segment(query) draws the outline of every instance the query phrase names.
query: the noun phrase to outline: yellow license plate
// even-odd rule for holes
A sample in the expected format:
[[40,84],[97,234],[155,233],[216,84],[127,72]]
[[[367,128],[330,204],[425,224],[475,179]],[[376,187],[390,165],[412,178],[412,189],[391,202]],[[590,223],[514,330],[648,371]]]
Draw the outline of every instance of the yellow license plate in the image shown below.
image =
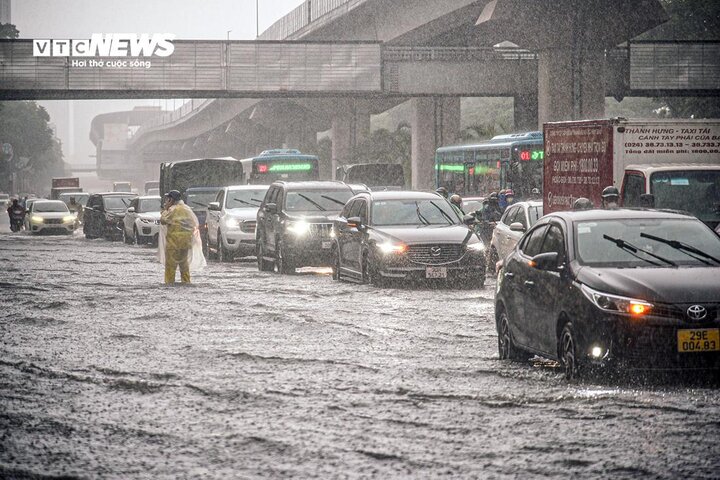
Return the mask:
[[720,329],[684,329],[677,332],[678,344],[678,352],[703,352],[720,351]]

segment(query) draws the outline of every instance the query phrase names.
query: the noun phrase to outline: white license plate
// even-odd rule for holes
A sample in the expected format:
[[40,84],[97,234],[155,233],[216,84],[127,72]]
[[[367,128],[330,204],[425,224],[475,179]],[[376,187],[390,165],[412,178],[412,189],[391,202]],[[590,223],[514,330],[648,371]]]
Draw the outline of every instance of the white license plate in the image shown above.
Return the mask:
[[426,279],[443,279],[447,278],[447,267],[426,267]]
[[324,249],[330,249],[332,246],[332,242],[330,241],[322,241],[321,248]]

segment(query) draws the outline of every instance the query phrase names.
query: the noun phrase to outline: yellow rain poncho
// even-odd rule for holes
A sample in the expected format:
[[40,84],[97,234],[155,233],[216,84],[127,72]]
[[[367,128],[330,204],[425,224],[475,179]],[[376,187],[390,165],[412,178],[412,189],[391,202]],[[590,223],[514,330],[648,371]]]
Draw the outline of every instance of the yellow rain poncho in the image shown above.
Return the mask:
[[160,262],[165,265],[165,284],[175,283],[176,269],[180,268],[182,283],[190,283],[190,270],[202,269],[206,264],[202,249],[202,243],[199,232],[199,224],[197,218],[191,209],[181,201],[179,201],[161,213],[161,222],[158,254]]

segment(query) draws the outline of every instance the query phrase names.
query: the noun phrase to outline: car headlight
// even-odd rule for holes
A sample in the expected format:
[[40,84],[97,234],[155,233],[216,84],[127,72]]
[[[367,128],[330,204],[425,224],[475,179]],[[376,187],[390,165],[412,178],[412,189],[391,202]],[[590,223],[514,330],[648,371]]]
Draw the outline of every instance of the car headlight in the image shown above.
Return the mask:
[[63,217],[63,223],[72,223],[76,221],[76,216],[74,215],[66,215],[68,216]]
[[310,226],[307,222],[303,221],[292,222],[288,223],[287,228],[288,231],[298,236],[301,236],[307,234],[310,228]]
[[607,312],[626,314],[638,317],[649,314],[654,305],[643,300],[614,295],[597,291],[583,284],[580,289],[586,297],[596,306],[600,309]]
[[44,220],[41,217],[37,216],[32,216],[30,220],[33,223],[38,224],[42,224]]
[[405,253],[408,249],[407,245],[403,244],[395,244],[390,242],[386,242],[378,245],[378,247],[383,254],[394,254],[392,253],[398,254]]
[[240,227],[240,223],[237,219],[233,218],[229,218],[225,220],[225,224],[227,228],[234,229],[236,229]]
[[478,241],[478,242],[470,244],[467,244],[466,248],[469,250],[474,251],[481,252],[485,250],[485,246],[483,242],[482,241]]

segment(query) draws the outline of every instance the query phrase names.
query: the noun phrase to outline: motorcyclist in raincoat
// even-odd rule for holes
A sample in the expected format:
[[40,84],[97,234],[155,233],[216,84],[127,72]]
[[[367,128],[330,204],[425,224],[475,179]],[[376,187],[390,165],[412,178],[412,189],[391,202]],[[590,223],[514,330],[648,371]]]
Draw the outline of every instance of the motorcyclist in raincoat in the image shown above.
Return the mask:
[[191,209],[182,201],[180,192],[173,190],[166,194],[160,221],[165,231],[161,233],[160,250],[161,261],[164,260],[165,268],[164,280],[166,284],[175,284],[176,270],[180,267],[181,283],[190,283],[190,266],[193,262],[194,252],[194,245],[199,237],[198,228],[199,224],[197,218]]

